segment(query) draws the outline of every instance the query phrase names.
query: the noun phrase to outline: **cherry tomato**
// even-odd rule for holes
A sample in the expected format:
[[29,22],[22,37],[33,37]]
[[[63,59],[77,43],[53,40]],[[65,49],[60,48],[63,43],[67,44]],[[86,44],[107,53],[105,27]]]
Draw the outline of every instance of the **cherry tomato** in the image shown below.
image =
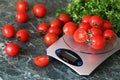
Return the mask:
[[111,22],[107,20],[103,20],[103,27],[102,25],[103,30],[110,29],[112,28],[112,26]]
[[78,29],[74,32],[73,37],[73,38],[76,42],[81,43],[86,42],[88,38],[88,36],[87,32],[83,29]]
[[71,17],[67,14],[63,13],[64,14],[60,14],[58,17],[58,19],[62,21],[63,23],[67,23],[67,22],[71,21]]
[[45,34],[44,38],[44,42],[48,45],[50,45],[57,41],[59,38],[55,33],[48,33],[46,34]]
[[10,38],[14,36],[15,32],[14,26],[10,24],[7,24],[3,26],[2,29],[2,35],[8,38]]
[[21,23],[28,21],[28,14],[24,11],[18,11],[16,14],[16,20]]
[[83,22],[79,24],[78,27],[78,28],[83,29],[87,31],[88,31],[88,28],[89,30],[92,26],[88,23],[85,23]]
[[92,27],[91,30],[90,28],[88,32],[90,37],[97,35],[98,35],[102,36],[103,34],[102,30],[100,28]]
[[47,11],[46,7],[42,4],[38,4],[34,5],[33,9],[33,13],[35,16],[41,18],[39,17],[44,17],[45,16]]
[[24,42],[28,40],[29,38],[29,32],[28,31],[24,29],[21,29],[17,31],[16,36],[19,40],[19,41]]
[[4,49],[7,55],[11,56],[15,56],[19,54],[19,50],[20,48],[18,44],[14,43],[10,43],[6,45]]
[[83,15],[81,22],[85,23],[89,23],[89,19],[91,18],[91,15],[85,15],[84,17]]
[[77,29],[77,25],[73,22],[67,22],[63,27],[63,33],[64,31],[65,35],[69,35],[69,36],[73,35],[76,29]]
[[48,30],[49,33],[54,33],[59,36],[62,32],[60,28],[54,27],[50,27]]
[[28,2],[27,2],[24,0],[20,0],[16,2],[16,10],[21,11],[26,11],[28,8]]
[[89,20],[90,25],[92,26],[99,27],[100,28],[103,24],[103,20],[99,15],[96,15],[92,16]]
[[46,55],[42,55],[40,56],[36,56],[33,60],[34,64],[40,67],[43,67],[48,65],[49,63],[49,57]]
[[62,23],[59,19],[55,19],[50,22],[50,27],[55,27],[59,28],[62,27]]
[[39,31],[37,32],[42,32],[44,34],[47,32],[50,26],[46,23],[42,22],[44,23],[41,23],[39,24],[37,30]]
[[106,43],[105,38],[103,38],[103,36],[96,35],[90,38],[91,42],[90,40],[91,44],[91,47],[94,49],[100,49],[104,48],[104,47]]
[[113,42],[115,39],[115,32],[112,30],[108,30],[110,29],[106,30],[105,30],[103,34],[103,35],[106,40],[106,42]]

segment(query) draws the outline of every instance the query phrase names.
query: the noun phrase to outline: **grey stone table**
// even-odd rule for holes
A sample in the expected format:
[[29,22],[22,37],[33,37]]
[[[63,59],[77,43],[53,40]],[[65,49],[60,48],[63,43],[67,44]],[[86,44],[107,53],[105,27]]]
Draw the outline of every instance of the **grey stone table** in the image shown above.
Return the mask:
[[[37,33],[37,27],[38,23],[43,22],[43,21],[49,23],[50,21],[51,20],[55,18],[55,12],[57,8],[60,8],[66,6],[68,2],[67,0],[27,0],[29,4],[29,10],[27,11],[29,15],[29,21],[25,23],[19,24],[21,23],[16,22],[15,17],[16,10],[15,7],[15,2],[19,0],[0,0],[0,31],[4,24],[9,23],[13,24],[17,30],[21,28],[24,28],[29,30],[31,35],[29,41],[25,43],[21,43],[15,40],[15,37],[10,39],[6,39],[6,38],[2,36],[1,31],[0,34],[0,80],[120,80],[120,51],[117,52],[110,57],[98,67],[93,72],[90,76],[81,76],[79,75],[70,68],[55,59],[50,57],[50,63],[48,66],[44,67],[38,67],[33,64],[33,58],[38,55],[41,55],[46,54],[46,48],[48,47],[43,41],[43,37],[41,36],[37,36],[36,31]],[[3,49],[6,43],[8,43],[9,42],[15,42],[19,44],[22,48],[22,49],[19,56],[14,57],[10,57],[6,55]],[[37,3],[41,3],[44,4],[47,8],[47,15],[43,18],[37,18],[34,16],[33,15],[31,11],[32,7]]]

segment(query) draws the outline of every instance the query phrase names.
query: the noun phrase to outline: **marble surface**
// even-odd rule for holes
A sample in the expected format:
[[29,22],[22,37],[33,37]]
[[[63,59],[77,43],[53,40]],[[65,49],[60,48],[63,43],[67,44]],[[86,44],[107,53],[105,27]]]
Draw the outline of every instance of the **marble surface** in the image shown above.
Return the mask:
[[[21,23],[16,22],[15,17],[16,10],[15,7],[15,2],[19,0],[0,0],[0,31],[4,24],[9,23],[13,24],[15,26],[16,30],[23,28],[28,29],[31,35],[29,41],[25,43],[21,43],[17,41],[16,41],[15,37],[11,38],[12,39],[7,39],[1,35],[1,31],[0,34],[0,80],[120,80],[120,51],[117,52],[110,57],[105,61],[98,67],[93,71],[91,75],[87,76],[81,76],[79,75],[69,67],[53,58],[50,57],[50,63],[48,66],[44,67],[38,67],[33,64],[33,59],[35,56],[42,55],[46,54],[46,48],[48,47],[43,41],[43,36],[37,36],[36,30],[37,32],[37,27],[38,23],[43,22],[43,21],[48,23],[51,21],[49,20],[55,19],[55,12],[57,8],[60,8],[66,6],[69,1],[67,0],[27,0],[29,4],[29,10],[27,11],[29,15],[29,21],[25,23],[19,24]],[[19,56],[14,57],[10,57],[5,54],[4,50],[3,50],[6,43],[8,43],[9,42],[15,42],[19,44],[22,48],[22,49]],[[47,8],[47,13],[45,17],[43,18],[37,18],[32,14],[31,10],[33,6],[34,5],[38,3],[41,3],[45,5]]]

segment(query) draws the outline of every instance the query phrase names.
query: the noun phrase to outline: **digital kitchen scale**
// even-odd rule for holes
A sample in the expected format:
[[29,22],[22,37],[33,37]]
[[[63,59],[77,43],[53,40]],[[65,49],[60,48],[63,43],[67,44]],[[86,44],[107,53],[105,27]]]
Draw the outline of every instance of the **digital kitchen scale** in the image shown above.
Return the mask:
[[104,48],[100,50],[96,50],[87,45],[85,44],[87,43],[80,44],[75,42],[73,38],[70,36],[63,35],[60,39],[53,44],[47,48],[47,55],[48,55],[62,62],[71,68],[79,74],[82,75],[90,75],[91,72],[98,66],[106,59],[120,49],[120,38],[117,37],[115,41],[112,43],[107,44]]

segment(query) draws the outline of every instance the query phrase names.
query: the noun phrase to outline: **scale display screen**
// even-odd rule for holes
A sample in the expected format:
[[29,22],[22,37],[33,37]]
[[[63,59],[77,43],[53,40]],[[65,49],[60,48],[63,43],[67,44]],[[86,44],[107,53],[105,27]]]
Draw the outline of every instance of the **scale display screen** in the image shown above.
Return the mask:
[[79,57],[81,56],[79,56],[74,52],[70,50],[66,49],[57,49],[55,52],[57,56],[66,62],[71,64],[74,65],[79,66],[83,64],[82,59]]
[[65,50],[62,54],[63,57],[71,61],[71,62],[75,62],[79,59],[77,57],[73,55],[66,51]]

